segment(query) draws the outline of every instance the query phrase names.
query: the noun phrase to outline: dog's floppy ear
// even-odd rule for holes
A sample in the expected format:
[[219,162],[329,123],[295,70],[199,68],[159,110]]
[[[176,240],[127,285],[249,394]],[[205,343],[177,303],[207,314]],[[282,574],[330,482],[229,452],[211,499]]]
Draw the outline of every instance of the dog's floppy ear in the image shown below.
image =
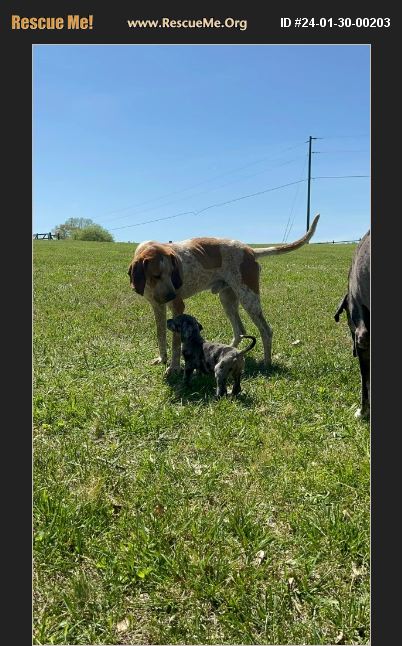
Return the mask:
[[339,304],[336,312],[334,316],[335,321],[339,323],[339,318],[341,313],[348,308],[348,293],[346,293],[344,297],[342,299]]
[[172,283],[175,289],[179,289],[182,285],[183,283],[179,266],[179,262],[176,256],[172,254],[171,258],[173,269],[171,276]]
[[167,323],[167,327],[170,331],[175,332],[177,332],[177,326],[174,320],[172,319],[168,319],[166,323]]
[[145,287],[146,280],[145,271],[145,266],[146,260],[138,260],[131,264],[128,272],[131,278],[131,282],[135,290],[138,294],[143,295]]
[[203,326],[199,323],[198,322],[199,331],[203,330]]

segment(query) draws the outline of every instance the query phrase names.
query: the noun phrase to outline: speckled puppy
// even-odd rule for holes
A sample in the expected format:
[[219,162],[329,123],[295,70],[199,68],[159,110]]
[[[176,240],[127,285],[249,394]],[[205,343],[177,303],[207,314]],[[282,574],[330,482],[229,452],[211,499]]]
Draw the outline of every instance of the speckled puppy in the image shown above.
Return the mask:
[[217,386],[216,394],[218,398],[227,394],[227,381],[229,377],[233,378],[232,396],[237,396],[241,391],[240,381],[244,365],[244,355],[252,349],[256,343],[256,337],[242,334],[240,338],[247,338],[252,339],[252,343],[246,348],[240,351],[232,346],[204,341],[200,333],[203,328],[196,318],[189,315],[182,314],[167,320],[167,327],[170,331],[180,334],[182,352],[185,362],[185,369],[184,380],[188,383],[195,369],[200,373],[211,373],[215,375]]

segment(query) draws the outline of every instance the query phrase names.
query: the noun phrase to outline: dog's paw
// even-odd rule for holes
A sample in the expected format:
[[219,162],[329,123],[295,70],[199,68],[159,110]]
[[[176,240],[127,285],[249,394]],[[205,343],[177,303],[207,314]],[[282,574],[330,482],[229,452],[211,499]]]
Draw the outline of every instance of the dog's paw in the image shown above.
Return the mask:
[[179,366],[175,366],[171,365],[169,366],[168,366],[165,372],[165,376],[170,376],[175,374],[179,374],[181,371],[181,367]]
[[368,420],[370,418],[370,414],[369,410],[364,410],[363,412],[361,408],[358,408],[355,413],[354,416],[356,419]]
[[155,365],[166,364],[167,362],[167,357],[164,358],[160,356],[151,361],[151,365]]

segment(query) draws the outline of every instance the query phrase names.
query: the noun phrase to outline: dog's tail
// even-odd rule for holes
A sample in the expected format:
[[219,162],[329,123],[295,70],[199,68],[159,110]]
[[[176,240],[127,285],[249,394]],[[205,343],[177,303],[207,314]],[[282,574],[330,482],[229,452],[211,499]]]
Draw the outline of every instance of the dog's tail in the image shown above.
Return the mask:
[[281,254],[290,252],[295,250],[301,247],[305,244],[311,239],[314,234],[320,216],[321,215],[317,214],[314,219],[307,233],[303,237],[296,241],[292,243],[287,244],[283,244],[273,247],[257,248],[253,248],[253,251],[257,259],[264,256]]
[[340,316],[343,311],[347,309],[348,303],[348,293],[346,293],[344,297],[342,299],[339,304],[336,312],[334,316],[335,321],[339,323]]
[[248,335],[240,335],[241,338],[245,338],[252,339],[252,343],[247,347],[243,350],[240,351],[240,354],[244,355],[245,354],[248,352],[255,346],[256,342],[256,337]]

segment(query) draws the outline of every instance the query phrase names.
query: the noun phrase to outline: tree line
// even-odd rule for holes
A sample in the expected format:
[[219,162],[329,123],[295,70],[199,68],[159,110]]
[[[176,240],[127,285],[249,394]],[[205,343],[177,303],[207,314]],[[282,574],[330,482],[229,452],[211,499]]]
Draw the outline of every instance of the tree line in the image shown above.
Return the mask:
[[53,230],[52,233],[59,236],[60,239],[68,239],[88,241],[113,242],[114,239],[111,233],[101,226],[88,218],[72,218],[67,219],[63,224],[56,225]]

